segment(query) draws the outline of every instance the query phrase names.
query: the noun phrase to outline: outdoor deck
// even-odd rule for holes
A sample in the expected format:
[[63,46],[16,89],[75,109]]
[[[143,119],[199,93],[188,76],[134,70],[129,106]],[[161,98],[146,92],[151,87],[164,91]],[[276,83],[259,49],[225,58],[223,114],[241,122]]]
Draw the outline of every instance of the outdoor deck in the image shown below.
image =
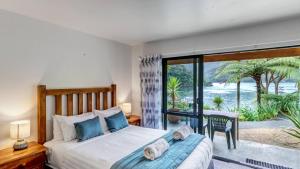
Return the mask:
[[[247,158],[259,161],[262,161],[274,164],[293,168],[294,169],[300,169],[300,151],[299,144],[293,149],[291,145],[287,146],[282,143],[290,143],[295,142],[290,138],[293,138],[280,131],[286,128],[293,126],[291,122],[286,119],[278,118],[277,120],[257,122],[240,122],[240,139],[237,143],[237,149],[233,149],[228,150],[226,140],[223,134],[216,133],[214,140],[214,155],[241,162],[246,162]],[[174,124],[168,123],[168,129],[175,129],[182,125],[186,122],[182,121],[178,124]]]
[[278,165],[281,165],[286,167],[290,167],[294,169],[300,169],[300,150],[294,149],[285,148],[277,146],[258,143],[257,142],[242,140],[238,141],[237,145],[237,149],[232,149],[228,150],[225,137],[221,136],[215,136],[213,146],[214,144],[214,155],[242,162],[246,162],[246,158],[262,161]]

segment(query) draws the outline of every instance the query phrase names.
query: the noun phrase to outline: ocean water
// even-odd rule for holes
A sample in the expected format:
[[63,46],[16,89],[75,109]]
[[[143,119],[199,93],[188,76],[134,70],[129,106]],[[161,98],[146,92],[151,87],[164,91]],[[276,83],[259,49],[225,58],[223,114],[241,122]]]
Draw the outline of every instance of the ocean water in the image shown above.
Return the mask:
[[[215,96],[219,96],[223,98],[224,101],[222,110],[223,109],[225,110],[232,109],[237,106],[237,87],[236,83],[221,84],[219,83],[213,83],[213,86],[208,86],[204,87],[204,104],[208,105],[212,107],[213,107],[213,99]],[[241,85],[240,96],[241,102],[241,107],[252,107],[252,108],[256,106],[256,85],[255,83],[247,82],[242,82]],[[282,93],[292,93],[297,91],[297,88],[295,83],[289,82],[284,82],[286,83],[281,83],[279,87],[279,92]],[[183,91],[181,96],[181,100],[184,101],[191,103],[193,98],[192,93],[194,93],[190,90],[188,91]],[[271,84],[269,88],[269,93],[274,93],[274,84]]]

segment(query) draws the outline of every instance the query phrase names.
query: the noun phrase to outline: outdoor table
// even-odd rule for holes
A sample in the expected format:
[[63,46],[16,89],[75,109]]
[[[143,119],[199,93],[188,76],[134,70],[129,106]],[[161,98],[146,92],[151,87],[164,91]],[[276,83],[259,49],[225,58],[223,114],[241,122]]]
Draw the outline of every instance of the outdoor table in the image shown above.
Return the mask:
[[[236,141],[239,140],[239,119],[238,121],[239,114],[234,112],[221,111],[211,110],[203,110],[203,115],[208,118],[209,127],[211,128],[212,126],[211,122],[209,118],[212,115],[216,115],[225,116],[232,120],[232,129],[234,132],[233,140],[234,148],[236,148]],[[211,135],[211,133],[208,134]]]

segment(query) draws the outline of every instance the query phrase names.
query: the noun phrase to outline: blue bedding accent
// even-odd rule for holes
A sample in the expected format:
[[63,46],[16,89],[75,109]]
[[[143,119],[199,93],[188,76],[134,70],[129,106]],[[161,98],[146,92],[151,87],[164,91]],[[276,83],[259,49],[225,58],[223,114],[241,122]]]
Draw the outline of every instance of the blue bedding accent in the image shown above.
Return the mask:
[[107,124],[108,128],[110,131],[111,132],[115,132],[119,130],[128,126],[128,123],[126,118],[123,112],[122,111],[114,115],[107,117],[105,117],[105,120]]
[[116,162],[111,168],[112,169],[168,169],[174,169],[178,167],[193,151],[196,147],[205,137],[205,136],[197,134],[192,134],[183,141],[178,141],[174,140],[172,135],[174,131],[171,131],[161,138],[165,138],[170,145],[169,149],[160,157],[152,161],[145,158],[144,156],[144,152],[143,151],[146,146],[154,142],[154,141],[140,148],[122,159]]
[[76,123],[74,123],[75,128],[78,141],[79,142],[87,140],[94,137],[99,136],[104,134],[99,121],[99,117],[98,116],[92,119],[88,119],[88,120]]

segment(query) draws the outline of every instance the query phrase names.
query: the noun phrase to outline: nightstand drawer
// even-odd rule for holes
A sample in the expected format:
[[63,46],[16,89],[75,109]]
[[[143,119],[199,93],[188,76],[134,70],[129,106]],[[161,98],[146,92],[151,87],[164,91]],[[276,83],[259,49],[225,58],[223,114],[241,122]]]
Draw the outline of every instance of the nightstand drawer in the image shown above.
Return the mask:
[[14,161],[12,161],[2,166],[0,166],[1,169],[44,169],[46,158],[46,156],[44,152],[41,153],[32,155],[32,156],[18,160]]

